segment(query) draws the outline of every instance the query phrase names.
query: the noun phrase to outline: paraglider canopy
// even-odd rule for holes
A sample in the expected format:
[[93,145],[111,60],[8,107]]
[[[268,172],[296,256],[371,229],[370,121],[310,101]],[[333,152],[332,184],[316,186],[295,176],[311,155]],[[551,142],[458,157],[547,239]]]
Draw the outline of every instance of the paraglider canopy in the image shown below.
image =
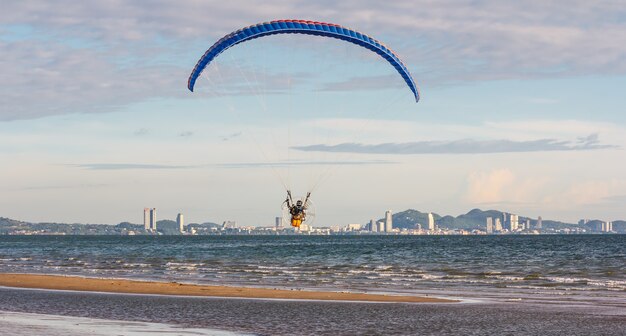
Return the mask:
[[278,34],[301,34],[323,36],[343,40],[363,47],[379,55],[396,69],[414,95],[416,102],[419,101],[420,96],[419,91],[410,73],[404,64],[396,54],[379,41],[364,34],[351,29],[346,28],[336,24],[312,21],[296,20],[277,20],[275,21],[261,23],[243,28],[233,32],[223,37],[210,47],[200,59],[194,68],[188,79],[188,89],[193,92],[196,81],[202,72],[216,57],[229,48],[243,42],[260,37]]

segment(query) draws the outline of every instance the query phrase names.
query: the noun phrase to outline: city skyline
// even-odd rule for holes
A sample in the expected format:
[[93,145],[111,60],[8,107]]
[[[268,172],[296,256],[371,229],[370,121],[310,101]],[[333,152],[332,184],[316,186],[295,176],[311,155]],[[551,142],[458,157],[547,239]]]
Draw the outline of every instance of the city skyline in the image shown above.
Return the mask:
[[[141,225],[124,222],[116,225],[96,224],[87,225],[81,224],[43,223],[35,224],[16,221],[0,217],[0,235],[125,235],[129,236],[140,235],[298,235],[343,235],[347,234],[384,235],[527,235],[554,234],[617,234],[626,232],[626,220],[616,221],[617,227],[613,228],[613,222],[607,221],[582,219],[576,224],[569,224],[553,221],[550,228],[543,228],[543,220],[541,216],[536,219],[525,217],[510,213],[493,210],[484,211],[475,208],[464,216],[473,215],[472,224],[468,227],[466,222],[461,224],[461,227],[451,224],[449,216],[435,218],[433,212],[423,213],[411,209],[395,214],[390,210],[385,211],[384,218],[378,222],[372,219],[366,224],[352,223],[345,225],[335,223],[328,225],[314,226],[303,223],[300,227],[282,226],[283,217],[275,217],[274,225],[240,226],[234,221],[226,220],[220,225],[211,222],[185,224],[183,213],[178,213],[175,221],[167,219],[156,221],[156,208],[143,208],[144,223]],[[394,226],[393,217],[398,216],[400,224]],[[483,224],[476,221],[481,215],[485,219]],[[415,217],[415,213],[423,215],[423,221]],[[493,213],[499,213],[494,222]],[[477,213],[482,214],[475,218]]]
[[[608,2],[592,3],[576,1],[567,6],[534,1],[504,6],[494,0],[478,4],[350,1],[339,4],[270,1],[258,6],[213,1],[156,5],[148,15],[140,2],[117,4],[8,2],[0,16],[0,49],[3,53],[0,110],[0,179],[0,216],[34,221],[118,223],[134,217],[146,203],[170,217],[182,212],[189,218],[223,218],[247,225],[276,216],[285,197],[284,183],[291,186],[295,197],[303,197],[312,187],[317,221],[366,222],[384,209],[420,208],[458,215],[471,208],[502,208],[512,212],[576,222],[581,218],[617,219],[626,217],[626,178],[623,149],[626,145],[626,95],[626,47],[619,43],[626,36],[625,9]],[[362,48],[298,36],[273,37],[229,50],[200,79],[193,94],[186,90],[187,77],[200,56],[221,36],[249,24],[284,18],[302,18],[338,23],[370,34],[397,51],[419,85],[423,96],[418,105],[393,68]]]

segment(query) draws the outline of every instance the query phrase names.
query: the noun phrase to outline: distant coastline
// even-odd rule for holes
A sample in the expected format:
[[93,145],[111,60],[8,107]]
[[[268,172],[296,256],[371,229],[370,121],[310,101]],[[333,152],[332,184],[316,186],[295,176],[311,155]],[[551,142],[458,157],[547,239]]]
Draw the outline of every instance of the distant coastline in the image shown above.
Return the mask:
[[[392,215],[392,231],[386,232],[372,230],[372,225],[380,223],[386,219],[372,219],[369,223],[357,224],[348,224],[344,226],[314,226],[304,225],[299,231],[287,226],[239,226],[235,221],[224,221],[222,225],[213,222],[191,223],[183,226],[173,220],[157,220],[155,230],[146,230],[144,225],[125,222],[114,225],[109,224],[53,223],[32,223],[8,218],[0,217],[0,235],[289,235],[308,234],[331,235],[386,234],[399,235],[408,234],[443,235],[500,234],[565,234],[626,233],[626,220],[605,221],[585,219],[576,224],[552,220],[514,215],[516,220],[523,229],[488,231],[488,223],[497,224],[500,218],[504,228],[507,217],[513,214],[497,210],[486,210],[474,209],[458,216],[442,215],[409,209]],[[432,219],[433,229],[429,228],[429,215]],[[606,230],[606,223],[610,223],[610,230]]]

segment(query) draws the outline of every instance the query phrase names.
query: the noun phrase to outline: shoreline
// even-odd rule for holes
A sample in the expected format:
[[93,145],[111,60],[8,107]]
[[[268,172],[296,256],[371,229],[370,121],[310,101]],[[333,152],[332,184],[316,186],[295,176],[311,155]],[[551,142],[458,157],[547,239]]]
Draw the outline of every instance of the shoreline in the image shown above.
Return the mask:
[[457,300],[418,296],[356,293],[280,289],[188,284],[173,282],[143,281],[123,279],[92,278],[76,276],[29,274],[0,273],[0,286],[18,288],[77,291],[110,293],[194,296],[232,298],[269,299],[340,301],[379,302],[402,303],[457,303],[461,301]]

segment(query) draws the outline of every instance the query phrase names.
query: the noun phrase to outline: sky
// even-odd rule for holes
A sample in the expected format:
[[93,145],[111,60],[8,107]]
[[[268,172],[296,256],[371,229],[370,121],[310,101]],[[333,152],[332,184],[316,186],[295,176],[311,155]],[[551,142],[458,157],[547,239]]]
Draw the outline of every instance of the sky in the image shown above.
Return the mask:
[[[382,218],[386,210],[401,211],[409,208],[456,216],[474,208],[503,210],[526,216],[575,222],[582,218],[607,220],[626,219],[626,94],[626,5],[621,1],[511,1],[300,1],[254,1],[16,1],[4,3],[0,23],[0,216],[33,222],[142,223],[143,207],[157,208],[158,219],[173,219],[180,211],[189,222],[236,220],[240,225],[272,225],[289,188],[297,198],[312,190],[316,226],[346,225]],[[402,78],[383,58],[361,47],[334,39],[300,35],[271,36],[244,43],[225,51],[203,73],[193,94],[186,89],[188,75],[204,52],[223,35],[249,25],[276,19],[301,19],[336,23],[365,33],[385,43],[401,57],[421,90],[421,98],[417,105]]]

